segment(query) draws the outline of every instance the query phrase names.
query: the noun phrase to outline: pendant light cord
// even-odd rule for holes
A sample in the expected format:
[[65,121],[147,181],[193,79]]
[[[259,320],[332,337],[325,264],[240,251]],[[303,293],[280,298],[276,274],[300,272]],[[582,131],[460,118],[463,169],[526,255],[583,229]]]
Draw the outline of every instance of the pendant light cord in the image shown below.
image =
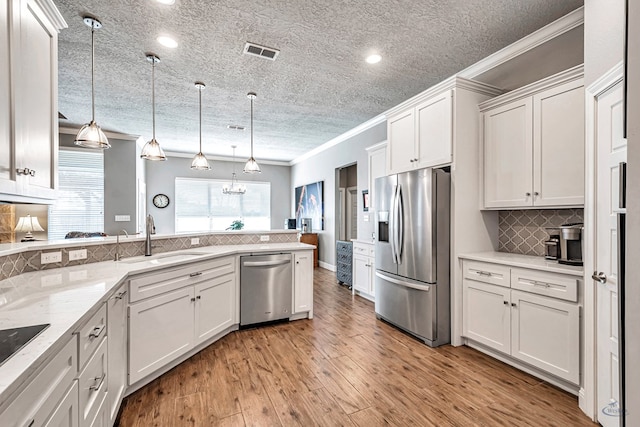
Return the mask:
[[202,92],[202,86],[199,86],[199,138],[199,152],[201,155],[202,151],[202,102],[201,98]]
[[155,57],[151,58],[152,68],[152,133],[153,135],[152,140],[156,141],[155,140],[155,62],[156,64]]
[[251,157],[253,160],[253,97],[250,99],[251,103],[250,101],[251,108],[250,106],[251,114]]
[[92,101],[92,122],[96,121],[95,120],[95,59],[94,38],[95,28],[95,24],[92,23],[91,28],[91,79]]

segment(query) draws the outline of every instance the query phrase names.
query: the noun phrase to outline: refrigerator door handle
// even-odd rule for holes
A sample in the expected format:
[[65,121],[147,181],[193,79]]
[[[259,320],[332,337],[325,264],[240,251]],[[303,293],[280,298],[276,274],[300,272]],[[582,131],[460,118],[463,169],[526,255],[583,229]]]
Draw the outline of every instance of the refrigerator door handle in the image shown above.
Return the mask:
[[398,223],[397,235],[397,239],[396,254],[399,265],[401,262],[402,254],[402,250],[404,243],[404,222],[403,224],[404,210],[402,192],[402,187],[398,184],[397,197],[397,203],[398,207],[397,212],[398,218],[397,225]]
[[424,285],[412,283],[394,278],[380,272],[381,271],[376,271],[375,275],[380,278],[384,280],[401,286],[410,288],[423,291],[430,291],[432,285],[424,284]]
[[396,198],[397,188],[398,187],[394,186],[393,193],[391,201],[391,207],[389,217],[389,233],[390,231],[389,241],[391,249],[391,253],[394,264],[397,264],[397,258],[395,248],[395,239],[396,219],[395,215],[396,211]]

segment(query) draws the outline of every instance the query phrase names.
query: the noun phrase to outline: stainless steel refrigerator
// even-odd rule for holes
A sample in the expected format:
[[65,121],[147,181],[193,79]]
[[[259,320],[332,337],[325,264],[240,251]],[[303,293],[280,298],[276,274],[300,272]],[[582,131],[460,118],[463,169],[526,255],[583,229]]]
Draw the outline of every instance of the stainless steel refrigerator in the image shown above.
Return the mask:
[[450,173],[441,169],[423,169],[376,179],[375,185],[376,237],[375,257],[375,308],[376,316],[408,332],[433,347],[448,343],[450,339],[450,281],[449,277],[450,225]]

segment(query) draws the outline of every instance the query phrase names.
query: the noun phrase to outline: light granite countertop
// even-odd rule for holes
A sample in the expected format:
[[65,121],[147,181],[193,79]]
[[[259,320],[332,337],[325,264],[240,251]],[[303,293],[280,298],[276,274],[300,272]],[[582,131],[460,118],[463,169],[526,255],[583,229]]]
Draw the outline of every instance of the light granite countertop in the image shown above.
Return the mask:
[[161,253],[151,257],[124,258],[120,261],[100,262],[27,273],[0,281],[0,329],[50,323],[49,327],[0,366],[0,408],[4,407],[6,403],[50,356],[61,349],[71,337],[73,332],[91,317],[103,302],[107,300],[128,277],[164,268],[180,267],[186,264],[220,257],[240,254],[308,250],[315,247],[302,243],[274,243],[263,245],[245,245],[211,246]]
[[494,263],[516,267],[527,268],[557,273],[573,275],[582,277],[584,274],[584,270],[582,266],[572,266],[560,264],[556,261],[547,260],[543,257],[500,252],[480,252],[476,253],[472,253],[459,255],[459,258],[478,261]]

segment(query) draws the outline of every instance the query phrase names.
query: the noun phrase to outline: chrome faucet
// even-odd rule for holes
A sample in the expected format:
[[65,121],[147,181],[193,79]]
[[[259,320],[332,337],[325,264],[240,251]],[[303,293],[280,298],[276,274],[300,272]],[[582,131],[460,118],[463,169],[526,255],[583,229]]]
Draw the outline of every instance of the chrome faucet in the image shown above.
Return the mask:
[[156,233],[155,229],[154,220],[151,214],[148,214],[146,218],[146,231],[145,252],[145,256],[151,256],[152,254],[151,235]]
[[116,249],[114,259],[114,261],[118,261],[121,259],[119,243],[119,238],[122,233],[124,233],[126,237],[130,237],[129,236],[128,232],[124,229],[123,229],[117,234],[116,241]]

